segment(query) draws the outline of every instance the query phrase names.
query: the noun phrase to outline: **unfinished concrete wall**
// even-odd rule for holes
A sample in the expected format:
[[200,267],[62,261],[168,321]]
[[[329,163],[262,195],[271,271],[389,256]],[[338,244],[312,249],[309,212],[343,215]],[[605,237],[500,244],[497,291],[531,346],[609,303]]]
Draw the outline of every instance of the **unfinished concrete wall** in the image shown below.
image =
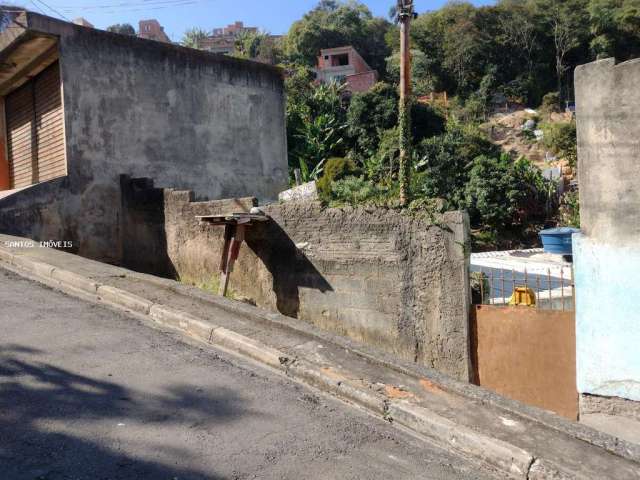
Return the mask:
[[[54,210],[61,229],[78,245],[79,253],[92,258],[117,263],[122,261],[114,239],[120,238],[123,212],[119,179],[121,175],[152,178],[157,186],[190,189],[200,198],[221,198],[233,196],[252,195],[264,200],[274,199],[287,183],[287,165],[283,81],[280,69],[270,66],[79,26],[28,12],[22,21],[28,25],[25,35],[47,34],[59,37],[59,59],[62,78],[68,172],[68,182],[55,184],[65,189],[55,196],[57,203],[48,208]],[[25,205],[28,211],[36,189],[27,194],[17,193],[13,203]],[[32,232],[19,232],[27,236],[37,237],[41,228],[34,223]]]
[[577,383],[580,393],[622,398],[640,401],[640,322],[640,288],[637,278],[640,267],[640,108],[640,59],[615,65],[614,59],[606,59],[578,67],[575,72],[576,108],[578,135],[578,169],[579,173],[582,235],[574,235],[574,253],[576,296]]
[[[409,361],[416,361],[436,368],[459,379],[469,380],[468,306],[469,300],[465,246],[469,240],[466,215],[460,212],[451,212],[432,220],[425,215],[411,215],[384,209],[322,208],[317,203],[271,204],[263,209],[273,221],[250,227],[230,284],[232,295],[273,310],[308,321],[320,327],[376,346]],[[214,202],[193,202],[189,192],[174,191],[165,193],[166,236],[169,257],[176,272],[184,281],[217,289],[223,228],[198,224],[196,215],[220,214],[251,208],[250,200]]]

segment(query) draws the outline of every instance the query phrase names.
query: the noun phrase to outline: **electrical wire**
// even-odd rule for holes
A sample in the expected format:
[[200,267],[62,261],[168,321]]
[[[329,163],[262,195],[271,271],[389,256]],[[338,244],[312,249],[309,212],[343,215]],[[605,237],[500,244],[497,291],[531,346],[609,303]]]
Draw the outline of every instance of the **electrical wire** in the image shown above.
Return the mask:
[[46,7],[57,15],[70,22],[72,21],[64,15],[59,12],[55,9],[51,7],[42,0],[34,0]]
[[61,9],[75,9],[80,8],[85,10],[94,9],[99,9],[122,8],[126,9],[132,7],[166,5],[170,6],[183,3],[189,0],[146,0],[148,1],[137,2],[115,3],[107,4],[85,5],[81,7],[71,5],[57,6]]
[[44,15],[46,15],[44,11],[32,0],[30,0],[30,2],[38,11]]

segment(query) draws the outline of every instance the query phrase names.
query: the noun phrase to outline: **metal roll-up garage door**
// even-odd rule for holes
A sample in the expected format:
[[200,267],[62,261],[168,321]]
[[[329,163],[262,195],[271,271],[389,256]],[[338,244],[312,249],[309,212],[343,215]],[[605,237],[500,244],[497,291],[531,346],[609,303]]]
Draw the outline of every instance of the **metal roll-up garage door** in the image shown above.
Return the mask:
[[36,117],[38,181],[44,181],[66,175],[65,145],[59,67],[57,62],[35,77],[35,119]]
[[31,185],[34,181],[34,126],[35,117],[33,95],[33,84],[29,82],[7,96],[5,103],[10,182],[12,189]]
[[66,163],[63,118],[59,67],[57,61],[24,85],[7,96],[5,103],[7,122],[7,141],[12,189],[60,177],[66,175]]

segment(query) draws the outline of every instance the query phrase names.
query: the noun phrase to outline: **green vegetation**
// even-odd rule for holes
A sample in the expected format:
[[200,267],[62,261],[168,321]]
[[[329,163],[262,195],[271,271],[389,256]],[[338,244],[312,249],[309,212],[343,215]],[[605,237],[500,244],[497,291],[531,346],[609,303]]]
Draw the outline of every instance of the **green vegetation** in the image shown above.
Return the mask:
[[580,210],[578,192],[568,192],[563,195],[559,210],[559,214],[562,224],[568,226],[579,228],[580,226],[580,218],[579,214]]
[[[200,278],[196,279],[188,276],[181,276],[177,281],[183,284],[193,286],[211,293],[218,295],[220,287],[220,280],[219,276],[215,275],[205,279]],[[226,297],[232,299],[239,299],[241,298],[236,291],[232,290],[231,285],[227,290]]]
[[[305,179],[318,179],[321,198],[327,205],[372,204],[399,209],[400,158],[399,149],[402,138],[413,157],[410,179],[410,210],[466,209],[470,214],[476,246],[495,247],[499,238],[505,242],[502,246],[516,246],[535,237],[536,228],[549,223],[577,224],[578,218],[577,194],[567,194],[558,201],[553,184],[542,177],[541,170],[525,158],[505,153],[489,140],[481,127],[496,102],[510,102],[539,108],[540,114],[531,117],[544,133],[543,146],[576,168],[576,122],[559,122],[557,115],[571,97],[570,79],[575,66],[610,54],[623,61],[640,55],[640,2],[636,0],[500,0],[496,5],[479,7],[463,2],[450,2],[438,10],[422,14],[411,24],[413,90],[417,96],[446,91],[450,100],[448,108],[413,101],[404,122],[398,110],[399,47],[397,26],[390,21],[373,17],[364,5],[355,1],[323,0],[300,20],[294,23],[281,45],[280,57],[289,73],[286,83],[288,96],[287,115],[291,169],[300,168]],[[369,92],[346,95],[340,85],[316,85],[311,71],[320,49],[352,44],[380,75],[380,81]],[[523,142],[531,145],[539,141],[530,126],[519,134]],[[401,134],[401,125],[408,125],[413,137]]]
[[337,181],[349,176],[357,174],[358,170],[353,160],[345,158],[332,158],[327,161],[323,175],[317,183],[318,192],[321,198],[326,201],[330,202],[333,184]]
[[191,28],[185,32],[182,39],[180,43],[184,46],[197,49],[201,47],[201,42],[208,36],[207,32],[199,28]]
[[127,23],[122,24],[115,24],[110,26],[106,28],[106,31],[126,35],[135,36],[136,32],[133,26]]
[[567,160],[572,168],[576,166],[577,160],[577,149],[576,126],[575,120],[568,123],[564,123],[542,124],[541,127],[544,133],[544,137],[543,144],[553,153]]
[[384,73],[386,59],[392,52],[385,39],[386,33],[393,28],[391,23],[384,19],[374,17],[365,5],[353,0],[345,2],[334,0],[321,0],[316,7],[304,15],[302,19],[293,23],[286,37],[283,47],[285,60],[289,63],[304,65],[311,67],[315,65],[317,57],[321,49],[352,45],[364,57],[371,67]]
[[[576,167],[576,142],[575,123],[558,123],[565,101],[572,100],[571,77],[575,66],[610,55],[622,61],[640,56],[640,0],[499,0],[493,5],[478,7],[464,1],[451,1],[438,10],[420,13],[411,26],[412,84],[415,96],[446,92],[450,103],[445,107],[413,101],[404,115],[398,110],[399,40],[396,12],[392,9],[388,19],[374,17],[366,6],[356,0],[323,0],[292,25],[287,35],[276,41],[264,32],[242,34],[236,41],[236,56],[279,64],[287,71],[285,85],[287,96],[286,115],[290,173],[299,168],[303,181],[317,180],[321,198],[327,205],[372,204],[398,208],[401,170],[399,152],[401,140],[411,155],[411,170],[401,174],[409,178],[410,210],[468,209],[475,233],[476,246],[494,246],[499,238],[510,248],[535,237],[535,229],[544,224],[559,222],[576,225],[578,218],[577,194],[567,194],[558,202],[553,185],[542,177],[540,170],[527,159],[505,153],[488,139],[482,126],[495,106],[510,102],[539,109],[539,115],[532,118],[544,134],[542,146]],[[380,75],[380,81],[369,92],[348,95],[340,84],[318,85],[313,70],[321,49],[352,45]],[[512,136],[517,142],[532,146],[540,141],[530,127]],[[183,44],[197,46],[202,33],[196,29],[186,33]],[[496,126],[497,135],[504,135],[507,126]]]

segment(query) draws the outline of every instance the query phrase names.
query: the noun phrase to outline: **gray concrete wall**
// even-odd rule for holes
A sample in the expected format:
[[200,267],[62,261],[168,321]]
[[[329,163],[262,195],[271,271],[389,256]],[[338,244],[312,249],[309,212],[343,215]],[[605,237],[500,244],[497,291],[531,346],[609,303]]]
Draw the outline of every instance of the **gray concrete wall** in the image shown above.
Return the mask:
[[[122,198],[119,181],[121,175],[152,178],[157,186],[190,189],[200,198],[222,198],[232,196],[252,195],[264,200],[277,198],[277,193],[287,186],[287,164],[283,83],[281,72],[274,67],[79,26],[30,13],[27,18],[30,30],[59,36],[60,67],[62,77],[68,171],[68,182],[60,184],[65,189],[56,197],[60,203],[49,207],[55,211],[61,228],[78,246],[79,254],[118,264],[122,259],[115,240],[122,236]],[[26,196],[20,193],[13,203],[31,207],[34,191]],[[19,232],[28,236],[38,236],[40,227],[34,223],[32,232]]]
[[580,186],[581,222],[582,234],[573,236],[573,248],[576,294],[577,387],[580,393],[640,401],[640,304],[640,287],[637,280],[640,264],[640,59],[616,65],[612,58],[577,67],[575,74],[576,107],[578,142],[578,167]]
[[[469,317],[468,264],[464,246],[468,243],[469,233],[466,215],[460,212],[450,212],[433,220],[425,215],[411,215],[384,209],[321,208],[317,203],[272,204],[264,209],[273,221],[251,227],[229,284],[233,296],[266,308],[308,321],[320,327],[378,347],[404,359],[428,365],[459,379],[469,381]],[[193,202],[189,192],[165,192],[166,243],[172,267],[183,281],[217,290],[223,229],[199,224],[195,215],[219,214],[251,207],[249,199],[215,202]]]
[[640,122],[640,58],[616,65],[614,59],[606,59],[577,67],[575,71],[575,81],[579,164],[578,171],[580,188],[581,228],[584,234],[593,239],[600,239],[608,244],[625,245],[637,245],[640,237]]

